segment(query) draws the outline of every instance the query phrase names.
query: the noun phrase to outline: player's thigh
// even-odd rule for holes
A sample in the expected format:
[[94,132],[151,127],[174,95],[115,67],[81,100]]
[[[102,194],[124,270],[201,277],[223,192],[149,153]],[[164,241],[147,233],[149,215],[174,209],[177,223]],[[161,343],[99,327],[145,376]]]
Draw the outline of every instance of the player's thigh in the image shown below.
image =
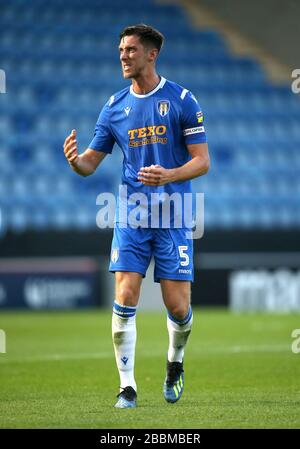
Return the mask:
[[126,227],[122,228],[117,224],[114,229],[114,234],[111,247],[111,257],[109,271],[114,272],[132,272],[139,273],[144,277],[148,268],[152,255],[152,248],[151,241],[152,235],[150,229]]
[[155,232],[155,237],[153,247],[153,252],[155,261],[154,278],[155,282],[159,282],[163,279],[181,281],[188,281],[193,282],[194,275],[193,260],[193,240],[189,238],[189,235],[185,229],[181,228],[177,229],[157,229]]
[[133,307],[137,306],[140,294],[140,290],[142,281],[142,276],[140,273],[132,272],[121,271],[117,271],[115,274],[115,296],[118,303],[122,305],[133,306]]
[[161,279],[160,282],[163,300],[166,307],[170,313],[174,316],[179,319],[185,318],[188,313],[191,301],[191,281],[170,280],[166,279]]

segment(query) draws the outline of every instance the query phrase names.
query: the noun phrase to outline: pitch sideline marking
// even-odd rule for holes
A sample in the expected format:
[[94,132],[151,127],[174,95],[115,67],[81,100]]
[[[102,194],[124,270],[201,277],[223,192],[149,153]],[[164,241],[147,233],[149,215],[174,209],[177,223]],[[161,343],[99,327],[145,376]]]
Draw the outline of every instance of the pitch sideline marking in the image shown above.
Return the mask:
[[[34,362],[55,361],[90,359],[99,359],[112,358],[114,357],[113,352],[96,352],[86,353],[82,353],[66,354],[58,354],[42,355],[23,357],[7,357],[4,359],[0,359],[0,363]],[[246,346],[235,346],[204,349],[198,348],[197,353],[198,355],[217,354],[229,354],[252,353],[285,352],[290,353],[290,345],[286,344],[280,344],[276,345]],[[143,352],[143,357],[147,357],[160,356],[166,353],[163,351],[152,351],[150,352]],[[196,351],[189,351],[191,356]]]

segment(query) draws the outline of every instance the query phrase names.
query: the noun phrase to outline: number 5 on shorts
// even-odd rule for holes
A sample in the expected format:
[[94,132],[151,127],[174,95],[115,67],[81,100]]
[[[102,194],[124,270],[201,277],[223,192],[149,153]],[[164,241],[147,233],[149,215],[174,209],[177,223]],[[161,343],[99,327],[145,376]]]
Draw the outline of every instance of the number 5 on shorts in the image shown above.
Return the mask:
[[186,246],[178,246],[179,254],[181,259],[184,259],[180,261],[180,265],[183,266],[188,266],[190,262],[189,261],[189,255],[184,252],[187,251],[188,247]]

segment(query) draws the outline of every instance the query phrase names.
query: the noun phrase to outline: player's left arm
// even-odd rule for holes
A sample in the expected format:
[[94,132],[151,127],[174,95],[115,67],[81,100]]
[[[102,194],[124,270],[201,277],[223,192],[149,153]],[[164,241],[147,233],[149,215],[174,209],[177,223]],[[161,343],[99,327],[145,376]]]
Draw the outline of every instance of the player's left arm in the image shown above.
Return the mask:
[[145,185],[154,186],[158,186],[173,182],[177,182],[189,180],[203,175],[208,172],[210,165],[210,161],[207,142],[203,143],[188,144],[187,149],[192,158],[189,161],[183,165],[177,168],[167,169],[159,165],[153,165],[149,167],[142,167],[138,174],[138,179]]

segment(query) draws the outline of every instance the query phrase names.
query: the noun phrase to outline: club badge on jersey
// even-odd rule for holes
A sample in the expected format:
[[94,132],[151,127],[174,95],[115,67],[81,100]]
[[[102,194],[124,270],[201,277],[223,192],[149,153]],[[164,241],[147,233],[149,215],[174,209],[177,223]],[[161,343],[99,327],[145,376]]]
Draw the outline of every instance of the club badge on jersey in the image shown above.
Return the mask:
[[167,100],[162,100],[157,103],[157,105],[158,111],[161,116],[166,116],[168,113],[170,109],[170,102]]

